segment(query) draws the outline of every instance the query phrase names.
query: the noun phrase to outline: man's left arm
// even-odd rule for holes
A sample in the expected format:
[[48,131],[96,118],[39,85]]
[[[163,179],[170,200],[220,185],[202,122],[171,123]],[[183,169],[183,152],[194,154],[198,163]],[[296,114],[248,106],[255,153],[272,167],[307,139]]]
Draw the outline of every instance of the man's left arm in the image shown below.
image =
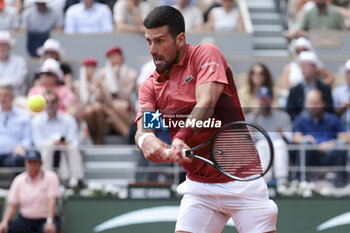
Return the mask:
[[50,197],[48,203],[48,213],[47,220],[44,226],[44,232],[47,233],[55,233],[57,232],[56,225],[54,224],[56,209],[56,201],[57,201],[56,197]]
[[[219,82],[213,81],[211,82],[206,82],[201,84],[197,86],[195,91],[196,97],[196,104],[190,115],[189,119],[194,119],[198,120],[203,121],[207,119],[213,115],[215,106],[218,99],[224,90],[225,84]],[[182,155],[182,149],[189,148],[186,144],[190,138],[194,134],[199,130],[196,127],[191,129],[187,129],[181,133],[181,130],[175,135],[172,144],[172,148],[174,151],[174,155],[177,161],[181,161],[183,160],[187,161],[186,157]]]

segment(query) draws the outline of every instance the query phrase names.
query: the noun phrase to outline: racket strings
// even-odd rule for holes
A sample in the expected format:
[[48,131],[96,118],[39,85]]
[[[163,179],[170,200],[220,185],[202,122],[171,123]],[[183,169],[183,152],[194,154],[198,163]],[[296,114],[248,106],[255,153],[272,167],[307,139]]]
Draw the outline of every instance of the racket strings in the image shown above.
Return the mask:
[[216,162],[221,169],[230,175],[242,178],[248,177],[252,175],[263,174],[263,166],[261,166],[261,160],[253,139],[255,133],[253,132],[251,133],[244,125],[244,128],[230,128],[226,129],[217,135],[214,141],[213,146],[213,152]]

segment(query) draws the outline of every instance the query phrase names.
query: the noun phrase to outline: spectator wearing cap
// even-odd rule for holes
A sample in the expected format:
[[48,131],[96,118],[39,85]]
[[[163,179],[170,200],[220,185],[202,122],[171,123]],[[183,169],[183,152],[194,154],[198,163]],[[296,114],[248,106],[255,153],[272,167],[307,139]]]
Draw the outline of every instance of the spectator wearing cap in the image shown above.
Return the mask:
[[64,32],[68,34],[79,33],[107,33],[113,31],[113,23],[112,14],[110,9],[107,5],[96,2],[93,0],[81,0],[81,2],[73,5],[68,8],[66,12],[64,25]]
[[15,30],[19,28],[19,15],[15,7],[12,6],[7,4],[5,1],[6,0],[0,0],[0,30],[8,30],[10,31]]
[[[289,90],[304,80],[302,72],[297,61],[299,54],[303,51],[312,51],[314,50],[310,40],[304,37],[299,37],[291,42],[290,49],[295,59],[284,67],[283,73],[280,79],[279,86],[284,89]],[[319,73],[325,84],[332,85],[335,79],[335,77],[322,65],[319,69]]]
[[[340,166],[344,170],[336,172],[336,178],[333,184],[337,187],[342,187],[346,185],[347,180],[345,168],[347,160],[347,155],[346,150],[342,150],[336,147],[340,145],[344,146],[349,141],[347,134],[344,129],[341,121],[336,114],[325,112],[326,103],[323,94],[320,90],[314,89],[307,93],[306,98],[306,110],[300,114],[295,118],[293,132],[294,130],[294,143],[299,144],[314,145],[318,145],[317,149],[309,150],[306,151],[305,160],[305,166]],[[306,180],[312,181],[312,177],[307,172]],[[300,164],[300,154],[297,158],[297,163]]]
[[[288,180],[288,175],[289,157],[288,148],[287,144],[292,142],[293,138],[292,127],[292,123],[289,115],[285,112],[272,107],[273,100],[274,98],[272,90],[268,87],[264,86],[259,89],[257,94],[259,107],[256,111],[252,112],[245,116],[245,120],[264,126],[264,128],[268,133],[273,143],[275,156],[273,163],[273,173],[274,177],[277,181],[277,184],[280,185],[285,184]],[[268,145],[266,144],[264,140],[260,140],[262,141],[257,141],[257,145],[259,152],[264,153]],[[270,172],[264,177],[268,180],[272,180],[272,172]]]
[[32,144],[31,131],[31,118],[29,114],[25,110],[11,106],[15,97],[11,84],[2,83],[4,84],[0,84],[0,167],[24,167],[24,162],[25,150],[29,148]]
[[310,91],[314,89],[319,89],[323,96],[325,100],[326,106],[325,110],[329,112],[334,112],[333,103],[330,87],[322,82],[319,78],[319,70],[322,66],[322,64],[314,52],[308,51],[304,51],[300,53],[298,59],[298,63],[301,69],[304,79],[303,81],[296,86],[290,89],[289,95],[287,101],[287,111],[290,115],[293,121],[295,116],[302,112],[305,108],[306,95]]
[[0,81],[10,82],[14,89],[14,94],[17,96],[24,96],[26,92],[26,76],[28,72],[27,65],[24,58],[20,56],[11,53],[11,49],[15,43],[15,39],[11,37],[10,31],[0,31]]
[[[58,216],[56,216],[56,203],[59,196],[59,180],[56,174],[51,171],[45,171],[41,169],[42,165],[41,156],[38,151],[28,151],[25,158],[25,164],[26,170],[15,178],[12,182],[8,196],[8,204],[3,218],[0,224],[0,233],[29,233],[34,232],[55,233],[60,231],[60,220]],[[19,215],[14,220],[14,218],[19,206]]]
[[43,62],[48,58],[50,58],[54,59],[60,63],[60,67],[63,72],[64,77],[63,81],[64,85],[73,90],[73,73],[71,68],[69,64],[65,63],[62,62],[62,56],[64,55],[65,51],[61,46],[59,41],[49,38],[51,39],[46,40],[44,44],[38,48],[37,53],[42,58]]
[[345,77],[346,83],[333,89],[332,94],[333,100],[334,102],[335,112],[341,119],[346,130],[346,131],[350,131],[350,59],[348,60],[347,60],[344,66]]
[[124,57],[122,49],[118,46],[109,49],[106,53],[107,60],[106,65],[98,73],[98,82],[102,95],[101,99],[103,103],[105,113],[112,121],[115,130],[126,138],[128,137],[133,111],[132,112],[131,95],[133,91],[135,91],[136,86],[137,72],[129,67],[124,62]]
[[151,10],[151,6],[149,2],[140,0],[125,0],[121,1],[117,1],[114,5],[113,9],[115,26],[117,32],[132,32],[139,33],[144,32],[144,28],[143,23],[144,19]]
[[79,134],[77,122],[71,115],[58,112],[58,95],[52,90],[48,90],[43,94],[46,101],[46,111],[34,117],[32,121],[33,139],[34,144],[41,152],[43,160],[43,167],[48,170],[52,170],[54,163],[54,156],[57,150],[60,155],[60,166],[59,171],[61,179],[68,181],[70,186],[75,186],[82,182],[84,174],[82,162],[82,157],[79,148]]
[[40,68],[39,73],[38,84],[32,87],[28,93],[27,98],[35,94],[43,95],[46,90],[54,90],[59,97],[59,103],[58,110],[61,112],[66,112],[72,115],[76,115],[76,97],[72,91],[72,90],[65,86],[61,84],[63,81],[63,73],[60,68],[60,64],[55,60],[51,58],[47,58],[44,62]]
[[102,108],[102,104],[100,98],[101,95],[100,90],[97,85],[96,77],[97,60],[94,58],[87,58],[82,61],[80,71],[79,81],[75,85],[75,92],[79,99],[79,110],[78,112],[82,115],[77,119],[84,120],[87,124],[88,130],[95,144],[99,145],[103,143],[103,139],[104,135],[106,122],[105,121],[105,116]]

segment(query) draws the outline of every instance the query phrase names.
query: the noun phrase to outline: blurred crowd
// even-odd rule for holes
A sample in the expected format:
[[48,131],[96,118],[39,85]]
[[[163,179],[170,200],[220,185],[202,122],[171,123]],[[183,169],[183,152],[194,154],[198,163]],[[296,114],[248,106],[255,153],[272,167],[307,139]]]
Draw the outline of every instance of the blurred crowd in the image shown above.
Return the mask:
[[[244,32],[243,20],[238,1],[232,0],[166,0],[156,1],[122,0],[115,1],[73,0],[0,0],[0,167],[20,167],[24,165],[24,158],[27,150],[33,146],[40,150],[44,168],[50,170],[59,163],[60,178],[72,186],[78,185],[84,178],[80,144],[89,142],[96,145],[103,145],[107,134],[116,134],[124,138],[124,142],[132,144],[135,128],[133,124],[134,115],[137,110],[137,91],[139,86],[155,69],[153,61],[149,61],[138,71],[128,66],[124,60],[129,48],[122,48],[117,45],[100,52],[105,54],[105,61],[98,61],[93,54],[80,62],[79,74],[74,73],[70,64],[65,62],[65,50],[58,40],[49,38],[50,32],[54,30],[69,34],[74,33],[107,33],[113,31],[131,33],[140,33],[144,31],[143,20],[152,7],[165,4],[175,6],[184,14],[187,32]],[[292,177],[287,168],[291,164],[300,165],[300,156],[298,152],[292,153],[288,148],[288,144],[305,144],[318,145],[317,149],[308,151],[306,165],[311,166],[335,165],[345,168],[348,156],[347,150],[337,150],[333,147],[349,144],[348,132],[350,125],[350,60],[345,63],[342,77],[344,85],[336,86],[334,73],[326,69],[308,37],[308,31],[313,29],[334,30],[344,30],[349,27],[349,1],[308,0],[288,0],[288,27],[285,34],[290,41],[291,61],[284,68],[279,77],[273,77],[268,66],[263,63],[254,63],[248,71],[244,85],[239,85],[238,92],[245,116],[248,120],[265,126],[273,139],[276,152],[274,169],[270,176],[280,184],[286,184]],[[16,42],[11,34],[17,31],[27,32],[29,54],[40,57],[40,68],[36,73],[33,82],[29,82],[27,62],[23,54],[15,54],[11,51]],[[43,95],[46,100],[45,112],[35,113],[27,110],[26,99],[35,94]],[[335,173],[334,185],[342,187],[347,184],[346,173],[341,169]],[[299,179],[301,174],[295,173],[294,178]],[[311,180],[316,179],[311,175],[305,178]]]

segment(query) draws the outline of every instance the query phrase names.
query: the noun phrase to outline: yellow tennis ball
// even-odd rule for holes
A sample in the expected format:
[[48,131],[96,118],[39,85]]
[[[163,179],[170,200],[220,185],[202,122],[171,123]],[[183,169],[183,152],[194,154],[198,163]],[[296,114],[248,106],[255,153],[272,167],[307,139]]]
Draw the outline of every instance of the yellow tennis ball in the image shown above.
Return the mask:
[[40,95],[33,95],[29,97],[28,102],[28,107],[34,112],[40,112],[45,108],[46,102],[44,98]]

